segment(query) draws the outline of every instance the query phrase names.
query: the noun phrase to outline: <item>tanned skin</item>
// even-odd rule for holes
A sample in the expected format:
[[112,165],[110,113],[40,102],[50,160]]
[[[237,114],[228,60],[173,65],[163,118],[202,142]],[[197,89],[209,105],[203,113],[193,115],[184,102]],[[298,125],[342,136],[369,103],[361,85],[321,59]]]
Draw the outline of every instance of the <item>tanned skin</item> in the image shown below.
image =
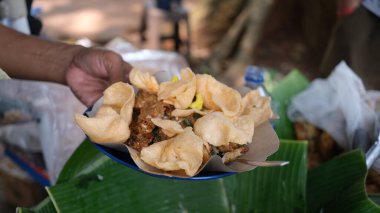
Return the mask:
[[12,78],[53,82],[63,84],[69,86],[73,92],[85,105],[90,106],[101,96],[103,91],[111,84],[120,81],[128,81],[128,75],[132,67],[127,63],[122,60],[121,56],[111,51],[98,48],[86,48],[81,46],[52,41],[44,40],[37,37],[23,34],[3,26],[0,23],[0,67]]

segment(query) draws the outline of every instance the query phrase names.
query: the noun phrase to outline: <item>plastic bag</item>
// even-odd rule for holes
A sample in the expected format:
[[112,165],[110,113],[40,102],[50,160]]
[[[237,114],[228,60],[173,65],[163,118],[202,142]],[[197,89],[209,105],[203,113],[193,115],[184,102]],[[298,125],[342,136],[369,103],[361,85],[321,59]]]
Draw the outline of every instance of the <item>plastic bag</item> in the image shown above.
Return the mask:
[[9,104],[8,108],[20,109],[21,108],[33,110],[24,110],[30,112],[33,119],[31,121],[39,121],[37,122],[27,122],[11,125],[1,126],[0,131],[4,137],[9,139],[8,143],[27,149],[31,151],[42,150],[51,183],[55,183],[56,179],[64,164],[72,153],[85,138],[84,134],[76,125],[73,120],[74,114],[83,112],[86,108],[76,98],[68,87],[62,85],[50,83],[34,81],[12,80],[2,80],[0,83],[0,96],[4,100],[16,100],[20,105]]
[[291,104],[288,109],[288,115],[291,121],[306,121],[329,133],[337,142],[342,147],[346,149],[362,148],[365,152],[375,141],[379,133],[379,128],[380,114],[379,108],[380,92],[376,91],[367,92],[360,78],[349,68],[345,62],[340,62],[327,79],[318,79],[313,81],[309,88],[292,98]]
[[156,76],[158,81],[162,81],[166,79],[170,79],[174,75],[178,75],[179,71],[183,68],[188,67],[188,63],[180,54],[173,52],[158,50],[142,49],[138,49],[128,42],[120,38],[115,38],[105,45],[105,48],[109,49],[118,53],[122,56],[123,60],[129,63],[133,66],[143,71],[149,72],[153,74],[159,72],[161,73]]

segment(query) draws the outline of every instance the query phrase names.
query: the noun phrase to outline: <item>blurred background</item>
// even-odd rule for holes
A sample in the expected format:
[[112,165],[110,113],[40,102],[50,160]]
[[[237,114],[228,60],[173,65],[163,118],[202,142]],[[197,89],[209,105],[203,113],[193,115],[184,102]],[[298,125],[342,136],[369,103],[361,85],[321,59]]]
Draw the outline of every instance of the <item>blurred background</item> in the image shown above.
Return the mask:
[[[181,41],[190,43],[189,50],[184,49],[183,44],[179,49],[182,54],[190,53],[190,62],[194,64],[204,64],[218,73],[227,72],[240,72],[233,70],[250,63],[272,67],[286,73],[296,66],[312,77],[318,76],[320,62],[337,19],[337,1],[310,1],[306,3],[297,0],[277,1],[266,1],[262,3],[251,2],[246,0],[218,2],[210,0],[206,1],[192,0],[176,1],[181,3],[182,11],[175,11],[182,14],[169,18],[162,14],[155,14],[154,7],[150,1],[119,0],[78,2],[70,0],[50,1],[37,0],[32,4],[38,11],[38,15],[43,23],[42,34],[46,38],[72,42],[85,38],[96,44],[104,44],[116,37],[123,37],[133,44],[140,48],[156,48],[170,50],[175,50],[173,40],[167,39],[162,39],[159,44],[149,42],[149,36],[145,36],[150,16],[155,16],[162,21],[153,20],[150,27],[159,29],[160,36],[172,37],[176,18],[180,22],[179,36]],[[160,4],[166,11],[171,10],[164,3]]]
[[[376,72],[369,68],[368,57],[357,53],[378,43],[374,40],[361,39],[357,32],[376,34],[373,18],[363,8],[359,8],[361,0],[342,0],[330,1],[326,0],[312,1],[289,0],[279,1],[274,0],[261,2],[245,0],[219,2],[215,0],[142,1],[127,0],[95,1],[78,2],[70,0],[49,1],[35,0],[33,6],[34,13],[43,23],[41,35],[46,38],[72,42],[82,39],[87,39],[98,45],[103,45],[117,37],[121,37],[139,48],[161,49],[179,52],[184,55],[193,66],[208,69],[216,75],[227,77],[242,75],[247,64],[255,64],[261,66],[271,67],[282,73],[287,73],[294,68],[298,68],[309,78],[326,77],[337,63],[339,57],[346,59],[353,69],[357,71],[368,87],[375,88],[375,82],[372,77]],[[361,45],[353,45],[355,39]]]
[[[282,78],[296,69],[310,81],[327,77],[341,60],[345,60],[348,64],[362,80],[366,89],[379,89],[380,45],[380,27],[379,18],[361,5],[361,0],[224,0],[175,0],[171,1],[110,0],[93,0],[85,1],[63,0],[34,0],[29,11],[33,17],[31,29],[42,38],[87,46],[111,46],[123,52],[123,48],[148,49],[175,52],[189,64],[195,72],[212,74],[222,81],[231,85],[240,85],[248,65],[263,67],[274,75],[273,79]],[[297,140],[311,140],[309,147],[309,167],[315,167],[342,152],[342,148],[338,146],[332,137],[324,131],[310,124],[302,123],[295,123]],[[15,179],[3,173],[0,206],[0,212],[13,212],[16,206],[33,206],[46,196],[43,188],[30,178],[21,178],[24,191],[12,191],[3,184],[11,184]],[[371,180],[367,180],[367,191],[380,192],[378,174],[374,172]],[[27,195],[25,191],[31,191],[36,193]]]

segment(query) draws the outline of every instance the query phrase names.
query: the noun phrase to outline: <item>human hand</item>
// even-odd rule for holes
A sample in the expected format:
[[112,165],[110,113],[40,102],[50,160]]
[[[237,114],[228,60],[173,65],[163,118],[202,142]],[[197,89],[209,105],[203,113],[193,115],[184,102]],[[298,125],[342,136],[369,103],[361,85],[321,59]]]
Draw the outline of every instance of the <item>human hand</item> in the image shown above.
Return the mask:
[[132,68],[130,64],[124,62],[120,55],[108,50],[93,48],[83,48],[75,54],[71,63],[65,73],[66,82],[76,96],[81,101],[87,106],[93,105],[96,100],[102,96],[104,90],[113,83],[121,81],[127,82],[129,73]]

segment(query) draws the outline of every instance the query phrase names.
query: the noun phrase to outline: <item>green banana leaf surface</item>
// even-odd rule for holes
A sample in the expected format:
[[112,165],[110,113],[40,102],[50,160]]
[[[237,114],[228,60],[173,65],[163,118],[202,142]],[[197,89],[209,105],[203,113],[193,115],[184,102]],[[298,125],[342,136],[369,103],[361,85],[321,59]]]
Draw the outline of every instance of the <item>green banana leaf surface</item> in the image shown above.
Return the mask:
[[[105,212],[184,212],[238,212],[265,211],[269,209],[277,209],[286,212],[293,212],[295,208],[301,210],[305,208],[306,199],[305,195],[306,181],[306,142],[282,141],[278,152],[269,158],[273,160],[288,160],[292,163],[284,167],[258,168],[251,171],[219,179],[207,181],[190,181],[166,179],[154,177],[133,170],[113,161],[106,156],[96,155],[97,149],[86,140],[78,149],[70,159],[64,168],[59,179],[66,181],[59,182],[54,186],[48,188],[50,201],[45,205],[53,205],[57,212]],[[102,162],[103,166],[90,166],[83,168],[83,164],[74,164],[72,168],[67,166],[74,162],[79,162],[85,153],[93,152],[95,148],[94,157],[90,162]],[[76,175],[73,171],[76,171],[82,175]],[[43,212],[40,207],[36,212]],[[83,170],[89,171],[84,174]],[[104,158],[108,160],[98,160]],[[86,169],[90,167],[96,169]]]

